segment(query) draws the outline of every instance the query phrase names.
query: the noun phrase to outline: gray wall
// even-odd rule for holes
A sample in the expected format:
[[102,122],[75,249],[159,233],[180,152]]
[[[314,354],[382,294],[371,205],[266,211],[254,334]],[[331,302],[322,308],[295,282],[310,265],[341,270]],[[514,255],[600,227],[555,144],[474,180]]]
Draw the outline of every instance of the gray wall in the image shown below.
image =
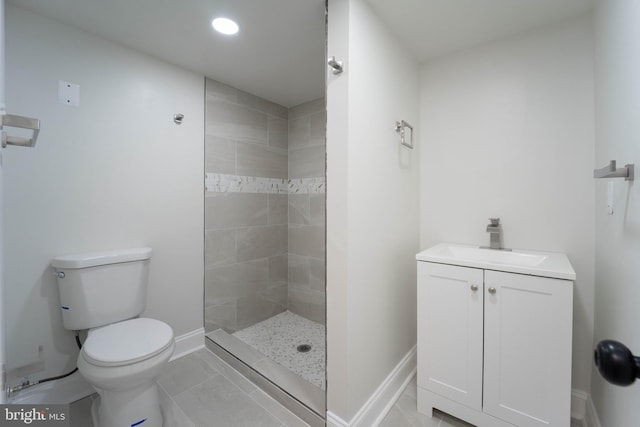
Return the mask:
[[313,320],[324,322],[324,100],[316,100],[290,109],[207,78],[206,83],[206,119],[205,158],[206,184],[205,207],[205,328],[207,332],[220,328],[232,333],[288,309]]

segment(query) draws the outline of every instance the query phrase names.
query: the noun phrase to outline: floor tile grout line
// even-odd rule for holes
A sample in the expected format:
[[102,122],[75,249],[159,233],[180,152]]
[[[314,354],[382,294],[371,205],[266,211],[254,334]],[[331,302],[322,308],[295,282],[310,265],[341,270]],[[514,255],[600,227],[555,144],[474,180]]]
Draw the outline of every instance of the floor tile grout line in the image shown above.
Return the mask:
[[308,425],[308,424],[291,412],[270,396],[265,392],[258,388],[257,389],[249,393],[248,392],[248,396],[256,403],[271,415],[286,426],[286,420],[284,420],[278,415],[273,413],[270,409],[266,407],[261,403],[253,397],[254,393],[259,393],[263,395],[275,404],[279,406],[286,412],[300,421],[303,425]]
[[[173,398],[181,395],[195,388],[216,377],[217,376],[221,376],[225,377],[223,375],[216,371],[214,375],[207,377],[203,380],[197,383],[192,385],[186,389],[174,395],[167,393],[168,396],[173,399]],[[162,389],[166,392],[164,388]],[[159,382],[158,385],[160,385]]]
[[196,427],[194,422],[193,421],[174,398],[174,396],[171,396],[163,386],[157,381],[156,382],[157,386],[162,390],[172,403],[175,409],[176,407],[184,417],[186,419],[189,421],[190,425],[189,427]]

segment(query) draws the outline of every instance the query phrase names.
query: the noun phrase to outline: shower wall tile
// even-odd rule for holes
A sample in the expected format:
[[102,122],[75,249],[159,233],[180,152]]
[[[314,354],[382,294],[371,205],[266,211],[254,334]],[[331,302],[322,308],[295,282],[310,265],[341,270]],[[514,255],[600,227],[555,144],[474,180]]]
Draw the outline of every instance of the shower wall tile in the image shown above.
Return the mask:
[[206,230],[205,235],[205,268],[221,265],[235,263],[236,259],[236,230],[232,229],[224,229],[222,230]]
[[289,141],[288,145],[289,149],[297,148],[306,146],[310,144],[310,116],[304,116],[298,118],[289,120],[289,124],[288,133]]
[[268,122],[268,145],[271,147],[287,150],[289,145],[288,136],[288,120],[278,117],[269,117]]
[[324,294],[326,286],[326,279],[325,281],[326,272],[325,259],[309,258],[309,285],[311,290],[317,292]]
[[210,173],[205,173],[205,188],[208,193],[243,193],[248,194],[252,193],[257,194],[289,194],[293,185],[297,188],[306,188],[317,193],[325,193],[324,182],[317,178],[310,178],[294,180],[289,180],[278,178],[272,178],[224,174]]
[[238,261],[244,261],[265,258],[271,256],[283,254],[287,252],[287,225],[276,225],[274,226],[267,226],[253,227],[237,230],[237,245],[236,256]]
[[[289,234],[288,238],[289,266],[288,308],[297,314],[315,321],[324,321],[325,287],[324,279],[325,271],[325,205],[324,182],[322,180],[321,191],[303,191],[299,193],[289,192]],[[325,149],[326,117],[324,99],[317,99],[289,109],[289,180],[320,178],[325,176],[326,148]]]
[[274,282],[276,283],[271,283],[265,288],[260,290],[257,294],[258,298],[264,299],[266,301],[274,303],[281,307],[283,311],[287,309],[288,291],[288,282]]
[[289,254],[289,284],[293,287],[305,289],[309,289],[310,274],[309,257],[293,254]]
[[324,226],[325,222],[326,214],[326,194],[310,194],[309,197],[310,212],[309,216],[311,224]]
[[288,114],[289,119],[294,119],[302,116],[309,115],[325,110],[325,102],[324,98],[319,98],[290,108]]
[[288,221],[288,196],[285,194],[268,194],[268,224],[273,225],[287,225]]
[[217,305],[205,306],[204,312],[205,322],[205,333],[213,331],[217,329],[222,329],[230,333],[236,332],[236,302],[234,301]]
[[316,145],[307,147],[289,150],[289,179],[295,178],[314,177],[321,177],[325,175],[326,150],[324,146],[320,145]]
[[318,258],[325,258],[325,231],[324,226],[306,225],[290,225],[288,232],[289,237],[288,241],[289,247],[289,253]]
[[281,254],[283,255],[273,256],[268,259],[268,280],[270,284],[275,283],[284,283],[288,282],[288,254]]
[[237,303],[236,322],[236,326],[238,330],[244,329],[244,328],[267,319],[280,313],[286,311],[287,307],[257,296],[250,296],[252,297],[239,298]]
[[315,113],[310,116],[310,138],[318,143],[324,143],[326,135],[326,112],[323,108],[323,110]]
[[205,327],[207,331],[223,328],[227,332],[234,332],[254,323],[265,319],[286,310],[288,298],[288,287],[286,282],[268,282],[268,259],[261,259],[252,261],[225,266],[211,268],[205,271]]
[[221,328],[233,332],[289,309],[309,319],[324,321],[324,287],[325,143],[324,139],[326,118],[323,98],[289,109],[207,78],[206,101],[207,105],[205,153],[208,190],[205,201],[206,247],[205,296],[205,327],[207,331]]
[[237,167],[236,171],[237,175],[287,179],[288,157],[286,151],[279,150],[267,147],[249,143],[237,142],[237,146],[236,150],[237,156]]
[[310,198],[308,194],[289,194],[288,207],[289,224],[297,224],[301,225],[310,223]]
[[238,99],[238,94],[239,90],[233,87],[214,80],[207,78],[205,84],[205,88],[206,98],[209,99],[223,100],[228,102],[237,103]]
[[205,151],[207,179],[207,190],[205,203],[206,248],[205,295],[205,326],[208,331],[219,327],[232,332],[285,310],[288,298],[287,270],[288,218],[288,109],[214,80],[206,79],[206,132]]
[[316,258],[308,256],[289,253],[289,281],[290,285],[299,288],[310,290],[324,290],[325,266],[325,262],[324,258]]
[[241,297],[245,297],[257,294],[261,289],[265,289],[268,285],[268,265],[266,259],[256,260],[211,268],[205,270],[205,305],[208,306],[226,303],[236,300]]
[[206,135],[205,140],[205,172],[228,174],[236,174],[236,143],[229,139],[212,135]]
[[206,102],[206,134],[231,138],[242,141],[248,141],[267,144],[268,140],[268,118],[266,114],[249,108],[218,99],[212,99],[208,98]]
[[324,324],[326,320],[325,299],[324,292],[316,292],[290,287],[288,291],[289,296],[288,303],[288,309],[294,313],[314,321]]
[[266,225],[268,221],[268,194],[222,193],[208,193],[205,199],[205,225],[207,229],[213,229],[237,227],[244,227],[260,225]]
[[266,114],[278,117],[284,119],[288,119],[288,109],[285,107],[259,97],[241,90],[238,90],[237,100],[238,104],[260,111]]

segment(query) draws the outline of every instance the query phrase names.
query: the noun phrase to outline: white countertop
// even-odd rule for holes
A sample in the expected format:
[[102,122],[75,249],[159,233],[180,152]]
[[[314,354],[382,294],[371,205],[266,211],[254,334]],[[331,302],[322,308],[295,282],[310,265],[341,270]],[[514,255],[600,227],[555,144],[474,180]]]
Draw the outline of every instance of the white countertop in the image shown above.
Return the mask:
[[508,251],[483,248],[476,246],[446,243],[442,243],[416,254],[416,261],[422,261],[508,272],[569,280],[575,280],[576,274],[567,257],[564,253],[521,250]]

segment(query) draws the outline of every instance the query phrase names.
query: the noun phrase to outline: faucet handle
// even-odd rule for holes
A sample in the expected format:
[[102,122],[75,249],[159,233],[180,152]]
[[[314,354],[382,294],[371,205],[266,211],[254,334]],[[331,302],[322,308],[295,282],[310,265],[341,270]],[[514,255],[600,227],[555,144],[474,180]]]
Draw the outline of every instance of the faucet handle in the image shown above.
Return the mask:
[[491,226],[499,226],[500,224],[500,218],[495,217],[493,218],[489,218],[489,220],[491,224]]

